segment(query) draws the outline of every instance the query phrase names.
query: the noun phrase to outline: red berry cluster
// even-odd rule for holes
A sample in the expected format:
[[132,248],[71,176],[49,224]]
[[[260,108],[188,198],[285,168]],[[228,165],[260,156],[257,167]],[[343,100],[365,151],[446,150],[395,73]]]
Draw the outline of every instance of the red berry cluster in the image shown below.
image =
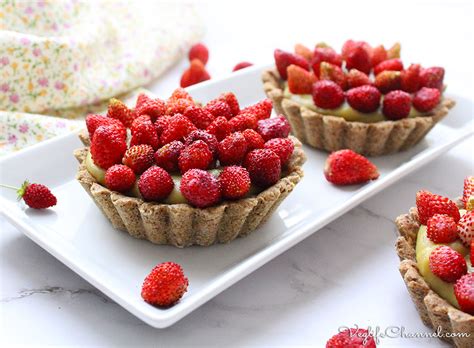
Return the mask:
[[423,68],[418,64],[411,64],[406,70],[400,58],[400,47],[398,43],[387,50],[381,45],[374,47],[363,41],[348,40],[344,44],[340,54],[325,44],[318,44],[313,51],[300,44],[296,44],[294,53],[275,49],[274,54],[276,66],[281,77],[288,82],[289,91],[294,94],[312,94],[315,105],[324,109],[334,109],[342,105],[345,100],[354,109],[364,113],[370,113],[376,111],[382,103],[382,112],[389,120],[396,120],[408,117],[412,106],[420,112],[429,112],[435,108],[440,101],[443,87],[444,69],[440,67]]
[[[230,92],[224,93],[204,106],[197,104],[183,88],[176,89],[168,100],[153,99],[143,94],[138,97],[136,107],[132,110],[116,99],[110,104],[107,116],[87,115],[86,122],[91,140],[90,150],[94,164],[106,169],[105,183],[108,188],[120,192],[128,192],[133,186],[138,175],[138,188],[143,198],[148,201],[161,201],[167,198],[174,189],[174,183],[170,174],[177,172],[181,173],[180,191],[190,204],[202,208],[216,204],[223,200],[239,199],[247,195],[252,183],[262,188],[270,187],[280,179],[282,169],[289,161],[294,149],[293,141],[288,138],[291,126],[282,115],[271,119],[272,103],[269,98],[242,109],[235,95]],[[223,167],[220,175],[214,175],[206,170]],[[128,140],[126,127],[130,129]]]

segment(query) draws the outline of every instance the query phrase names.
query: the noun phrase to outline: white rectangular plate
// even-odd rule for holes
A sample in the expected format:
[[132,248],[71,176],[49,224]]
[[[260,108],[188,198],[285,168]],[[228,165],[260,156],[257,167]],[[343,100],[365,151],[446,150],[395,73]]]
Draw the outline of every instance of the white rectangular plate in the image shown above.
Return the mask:
[[[304,167],[305,177],[266,224],[248,237],[236,240],[229,244],[181,249],[167,246],[158,246],[142,240],[137,240],[122,232],[114,230],[75,179],[77,163],[72,154],[73,150],[82,146],[75,134],[56,138],[4,158],[0,161],[2,183],[18,185],[25,176],[32,181],[46,184],[52,188],[58,199],[58,205],[51,210],[35,211],[16,201],[15,193],[5,189],[0,190],[0,204],[5,217],[30,238],[115,301],[151,326],[163,328],[171,325],[219,293],[278,255],[365,200],[446,151],[471,134],[473,129],[471,101],[456,96],[452,96],[458,103],[447,117],[430,132],[425,140],[409,151],[373,159],[381,174],[380,179],[365,185],[340,188],[333,186],[324,179],[322,169],[327,153],[305,147],[308,159]],[[168,309],[158,309],[144,302],[140,295],[142,281],[154,265],[165,261],[173,261],[182,265],[190,283],[188,291],[178,304]],[[195,99],[205,102],[225,91],[234,91],[244,106],[264,99],[260,78],[262,67],[244,69],[224,79],[200,84],[189,89]]]

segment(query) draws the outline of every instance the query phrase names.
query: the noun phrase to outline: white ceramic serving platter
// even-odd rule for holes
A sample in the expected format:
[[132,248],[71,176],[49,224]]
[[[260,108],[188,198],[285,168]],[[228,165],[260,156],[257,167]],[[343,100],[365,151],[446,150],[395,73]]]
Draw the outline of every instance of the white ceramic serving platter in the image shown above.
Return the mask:
[[[114,230],[75,179],[77,163],[72,154],[73,150],[81,146],[76,134],[58,137],[1,159],[1,183],[18,185],[25,176],[31,181],[43,183],[52,188],[58,199],[57,207],[42,211],[35,211],[16,201],[15,193],[5,189],[0,189],[0,207],[6,218],[34,241],[127,310],[153,327],[163,328],[171,325],[219,293],[344,213],[414,170],[429,162],[473,133],[472,104],[469,100],[452,96],[458,103],[448,117],[433,129],[422,143],[409,151],[393,155],[373,159],[381,172],[380,179],[365,185],[341,188],[333,186],[325,180],[322,171],[326,153],[305,147],[308,159],[304,167],[305,176],[268,222],[248,237],[236,240],[229,244],[179,249],[168,246],[158,246],[142,240],[137,240],[122,232]],[[178,304],[168,309],[159,309],[147,304],[141,299],[140,292],[143,279],[156,264],[166,261],[173,261],[182,265],[189,280],[189,290]],[[234,91],[243,106],[256,102],[264,98],[260,78],[262,67],[253,67],[238,72],[225,79],[203,83],[188,89],[196,99],[205,102],[225,91]]]

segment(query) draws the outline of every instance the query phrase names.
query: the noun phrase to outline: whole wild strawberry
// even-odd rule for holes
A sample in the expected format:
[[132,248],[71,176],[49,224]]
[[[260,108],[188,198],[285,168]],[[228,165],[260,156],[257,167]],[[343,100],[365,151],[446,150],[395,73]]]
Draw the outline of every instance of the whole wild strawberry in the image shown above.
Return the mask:
[[474,315],[474,273],[470,273],[463,276],[457,280],[454,286],[454,292],[459,305],[462,311],[469,314]]
[[468,204],[469,201],[472,196],[474,200],[474,176],[470,176],[465,178],[464,183],[462,201],[464,205],[467,210],[473,210],[471,209],[473,208],[469,209]]
[[186,109],[196,104],[193,101],[186,98],[176,99],[171,99],[171,98],[167,100],[166,105],[166,115],[175,116],[173,115],[182,114],[186,111]]
[[86,118],[86,125],[88,130],[89,138],[91,140],[96,129],[100,126],[114,126],[121,130],[123,134],[124,137],[126,137],[126,131],[125,127],[119,120],[105,116],[93,114],[89,114]]
[[195,59],[196,59],[200,60],[205,66],[207,64],[209,56],[209,52],[207,47],[203,44],[202,43],[198,43],[194,45],[193,45],[190,50],[188,56],[190,62],[191,62]]
[[356,43],[352,49],[347,53],[346,62],[346,67],[348,70],[352,69],[356,69],[368,75],[372,68],[370,53],[363,43]]
[[125,192],[131,189],[135,182],[136,178],[135,174],[132,169],[125,165],[117,164],[108,168],[105,174],[105,184],[107,188],[113,191],[121,192]]
[[297,43],[294,47],[294,52],[295,54],[303,57],[309,62],[312,60],[313,56],[313,51],[307,47],[302,44]]
[[207,103],[204,108],[209,112],[216,118],[222,116],[223,116],[228,120],[230,120],[233,116],[232,110],[229,105],[225,101],[218,99],[214,99]]
[[347,59],[349,55],[355,48],[362,47],[369,55],[370,57],[372,50],[372,48],[367,42],[363,41],[356,41],[349,39],[344,43],[342,48],[341,51],[341,55],[344,60],[348,60]]
[[276,66],[279,73],[281,77],[285,80],[287,79],[287,67],[292,64],[299,66],[308,71],[310,70],[308,62],[305,58],[295,54],[278,49],[274,50],[274,57]]
[[471,241],[470,248],[470,259],[471,265],[474,265],[474,237]]
[[146,302],[157,306],[168,307],[179,301],[186,291],[189,283],[181,268],[178,264],[171,262],[167,262],[156,265],[153,269],[146,277],[142,286],[141,296]]
[[401,89],[406,92],[410,93],[414,93],[420,89],[420,76],[421,66],[418,64],[412,64],[406,69],[401,71]]
[[281,175],[281,162],[279,156],[271,150],[267,149],[259,149],[251,151],[247,154],[243,163],[243,166],[248,170],[252,183],[263,188],[271,186],[279,180]]
[[222,196],[224,199],[228,199],[233,200],[242,198],[246,196],[250,189],[251,183],[250,176],[247,170],[240,166],[230,166],[224,167],[223,171],[219,175],[218,179],[221,187]]
[[189,203],[194,206],[200,208],[205,208],[218,203],[221,199],[221,188],[218,180],[212,174],[200,169],[189,169],[182,177],[180,185],[180,191]]
[[197,140],[184,148],[180,153],[178,160],[178,165],[182,174],[189,170],[194,168],[201,169],[207,169],[211,164],[213,159],[213,155],[207,144],[201,140]]
[[439,103],[441,98],[441,94],[439,90],[435,88],[430,88],[424,87],[415,93],[413,100],[413,105],[415,109],[421,112],[428,112],[434,109]]
[[134,145],[129,148],[125,153],[121,162],[128,167],[136,174],[140,174],[153,165],[154,161],[154,149],[150,145],[144,144],[139,145]]
[[374,67],[378,65],[380,63],[388,59],[387,51],[383,45],[380,45],[373,48],[371,56],[371,61],[372,67]]
[[455,241],[458,236],[457,225],[455,221],[451,216],[443,214],[436,214],[428,219],[427,224],[427,237],[433,242],[438,244],[443,243],[450,243]]
[[218,157],[221,164],[222,165],[240,164],[244,158],[248,150],[247,143],[245,138],[240,131],[229,135],[220,142],[218,146]]
[[161,135],[163,132],[168,126],[172,119],[172,116],[166,115],[161,117],[160,117],[156,120],[154,124],[156,132],[159,138],[161,137]]
[[422,69],[419,76],[420,82],[421,87],[435,88],[441,91],[443,87],[444,72],[445,74],[444,68],[440,67],[429,67],[431,68]]
[[385,94],[391,91],[398,90],[401,88],[401,73],[398,71],[385,70],[378,74],[375,78],[374,84],[379,90],[381,93]]
[[463,256],[458,252],[448,246],[439,246],[430,253],[429,260],[429,266],[432,273],[444,281],[451,283],[455,282],[462,276],[467,273],[467,267],[466,262]]
[[379,177],[379,173],[377,167],[365,157],[351,150],[345,149],[331,153],[327,159],[324,168],[324,175],[328,181],[336,185],[348,185],[364,183],[368,181],[377,179]]
[[259,120],[256,131],[260,134],[265,141],[267,141],[273,138],[287,138],[291,130],[290,124],[284,116],[280,115],[279,116],[267,119]]
[[238,71],[239,70],[244,69],[248,67],[253,66],[253,64],[249,62],[244,61],[236,64],[232,70],[232,72]]
[[379,74],[383,71],[399,71],[403,70],[403,63],[400,59],[396,58],[394,59],[389,59],[382,62],[375,66],[374,71],[374,75],[378,75]]
[[339,107],[344,101],[345,97],[344,92],[340,86],[334,82],[329,80],[321,80],[313,84],[312,95],[313,100],[316,106],[325,109],[334,109]]
[[320,65],[322,62],[326,62],[336,66],[341,67],[342,65],[342,59],[340,55],[336,51],[330,47],[316,47],[314,51],[313,56],[311,63],[312,69],[319,78]]
[[368,85],[358,87],[354,88],[347,91],[346,94],[347,101],[351,107],[361,112],[368,113],[376,111],[380,105],[380,101],[381,95],[379,91],[376,87]]
[[138,186],[140,193],[145,201],[160,201],[168,197],[172,191],[174,187],[174,183],[170,175],[167,171],[162,168],[154,166],[147,169],[140,177],[138,181]]
[[215,135],[216,139],[220,141],[222,140],[231,133],[231,129],[227,119],[223,116],[219,117],[218,117],[207,127],[206,131],[210,134]]
[[416,197],[416,204],[418,212],[418,217],[421,224],[426,225],[428,219],[436,214],[445,214],[453,217],[456,222],[458,222],[460,218],[460,214],[458,209],[455,203],[449,199],[445,197],[429,192],[429,191],[422,190],[417,192]]
[[185,110],[184,115],[186,117],[199,129],[206,129],[213,121],[215,119],[213,115],[207,110],[201,107],[196,105],[192,105]]
[[121,101],[117,99],[113,98],[109,102],[107,116],[118,120],[122,122],[125,127],[130,127],[135,117],[134,112],[130,109]]
[[210,80],[211,76],[210,75],[205,68],[204,64],[198,59],[192,59],[190,66],[187,70],[185,70],[181,77],[180,84],[181,87],[188,87],[207,80]]
[[294,144],[292,140],[288,138],[274,138],[269,140],[265,143],[264,148],[271,150],[279,156],[282,167],[287,164],[294,150]]
[[133,122],[131,128],[131,136],[130,145],[132,146],[136,145],[147,144],[151,146],[155,150],[159,147],[160,143],[156,130],[155,126],[151,120],[150,116],[146,115],[143,115],[136,118]]
[[474,211],[468,211],[459,219],[457,227],[457,234],[465,246],[469,247],[474,239]]
[[369,79],[368,75],[356,69],[352,69],[347,73],[346,78],[347,88],[349,89],[365,85],[370,85],[371,83],[370,79]]
[[411,109],[411,96],[407,93],[400,90],[396,90],[390,92],[386,94],[383,100],[382,113],[390,120],[397,120],[408,117]]
[[113,126],[99,126],[95,131],[91,143],[90,150],[93,161],[95,164],[104,169],[108,169],[112,165],[120,163],[127,148],[126,140],[122,131]]
[[214,157],[215,158],[217,157],[218,151],[218,142],[217,138],[213,135],[208,133],[208,132],[201,130],[195,130],[185,137],[185,145],[187,146],[191,145],[194,141],[200,140],[204,141],[208,146]]
[[267,98],[257,102],[258,103],[246,107],[241,110],[241,113],[248,113],[252,114],[259,120],[270,118],[273,106],[272,100]]
[[320,67],[319,76],[320,80],[329,80],[333,81],[339,85],[342,89],[346,89],[347,84],[345,75],[341,68],[337,66],[327,62],[321,62]]
[[195,125],[186,117],[180,114],[175,114],[169,121],[167,127],[163,131],[160,137],[160,143],[164,145],[171,142],[176,140],[183,141],[185,137],[193,131],[197,129]]
[[144,115],[148,115],[151,119],[153,123],[158,118],[165,115],[166,111],[166,104],[164,101],[157,98],[153,99],[149,97],[145,94],[141,93],[137,98],[135,110],[136,117]]
[[181,152],[185,147],[183,143],[179,141],[172,141],[162,147],[156,151],[154,155],[155,163],[160,167],[164,169],[169,172],[174,172],[178,171],[178,159]]
[[330,338],[326,344],[326,348],[376,348],[376,344],[374,339],[367,330],[358,328],[351,328],[342,331]]
[[[31,184],[27,181],[24,181],[21,187],[16,191],[18,196],[18,200],[23,199],[26,204],[31,208],[36,209],[45,209],[57,205],[57,199],[51,192],[49,188],[44,185],[35,183]],[[13,188],[13,187],[1,185],[8,188]]]
[[225,92],[220,95],[218,99],[223,101],[228,104],[231,110],[233,116],[235,116],[240,113],[240,106],[237,98],[234,93],[230,92]]
[[261,135],[254,130],[250,129],[247,129],[242,132],[243,137],[244,136],[247,143],[247,150],[250,151],[256,149],[263,148],[265,143]]
[[288,66],[287,70],[288,80],[288,87],[290,92],[294,94],[310,94],[312,90],[312,84],[317,80],[316,76],[312,73],[294,64]]
[[253,114],[249,113],[241,113],[229,120],[229,124],[231,128],[231,132],[243,131],[246,129],[256,129],[257,127],[257,122],[258,120]]
[[194,104],[194,101],[190,94],[183,88],[179,87],[174,90],[171,95],[168,99],[167,102],[172,102],[183,99],[188,101]]

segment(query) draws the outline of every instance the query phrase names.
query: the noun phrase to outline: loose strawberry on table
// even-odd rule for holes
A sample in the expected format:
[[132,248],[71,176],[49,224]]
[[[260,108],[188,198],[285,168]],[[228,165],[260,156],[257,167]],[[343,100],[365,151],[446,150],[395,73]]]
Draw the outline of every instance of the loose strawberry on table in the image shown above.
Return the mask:
[[374,339],[366,329],[356,328],[352,328],[341,331],[329,339],[326,344],[326,348],[376,348],[376,344]]
[[29,183],[26,179],[20,188],[4,184],[0,184],[0,187],[2,187],[15,190],[18,196],[18,200],[23,200],[30,208],[37,209],[44,209],[49,208],[57,204],[57,199],[52,193],[48,187],[42,184],[34,183]]
[[358,154],[351,150],[340,150],[330,154],[326,161],[324,168],[324,175],[328,181],[336,185],[351,185],[364,183],[368,181],[377,179],[379,177],[379,173],[377,167],[362,155]]

